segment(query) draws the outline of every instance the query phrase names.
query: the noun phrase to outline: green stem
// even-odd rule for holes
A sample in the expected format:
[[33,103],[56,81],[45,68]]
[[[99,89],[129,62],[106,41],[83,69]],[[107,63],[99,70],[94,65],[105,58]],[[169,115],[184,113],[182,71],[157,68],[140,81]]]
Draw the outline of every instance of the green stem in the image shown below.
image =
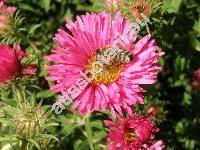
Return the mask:
[[90,114],[86,115],[85,120],[85,127],[87,135],[87,137],[90,147],[91,150],[95,150],[94,149],[92,138],[93,139],[92,129],[90,125],[90,115],[88,115]]
[[21,150],[27,150],[28,141],[25,139],[23,139],[22,142]]

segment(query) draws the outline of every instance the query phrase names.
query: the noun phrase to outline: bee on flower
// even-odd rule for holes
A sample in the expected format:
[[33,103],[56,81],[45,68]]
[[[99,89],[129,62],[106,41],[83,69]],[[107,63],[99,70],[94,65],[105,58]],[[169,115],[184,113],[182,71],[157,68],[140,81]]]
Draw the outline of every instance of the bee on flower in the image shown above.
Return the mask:
[[[65,99],[70,99],[73,103],[72,109],[77,108],[80,114],[101,110],[104,111],[109,108],[113,117],[116,117],[116,112],[122,115],[122,111],[126,111],[130,116],[132,113],[132,108],[135,103],[143,104],[144,102],[142,96],[143,91],[145,90],[140,87],[141,84],[152,84],[156,82],[156,73],[163,69],[157,65],[160,56],[164,54],[163,52],[157,52],[158,46],[156,46],[155,40],[151,39],[150,35],[145,36],[136,43],[137,35],[130,35],[127,31],[131,24],[130,21],[123,18],[120,12],[116,14],[114,19],[112,19],[111,15],[104,12],[98,14],[90,13],[92,14],[87,13],[81,17],[77,17],[77,21],[73,22],[69,19],[66,25],[72,34],[68,34],[65,30],[59,29],[54,39],[59,45],[55,47],[51,54],[45,57],[46,60],[53,62],[52,65],[47,66],[46,68],[49,73],[48,80],[55,82],[55,85],[51,87],[51,90],[64,93]],[[125,44],[123,45],[116,43],[122,36],[127,39]],[[111,51],[117,47],[119,47],[114,57],[115,51]],[[106,55],[101,55],[103,53]]]

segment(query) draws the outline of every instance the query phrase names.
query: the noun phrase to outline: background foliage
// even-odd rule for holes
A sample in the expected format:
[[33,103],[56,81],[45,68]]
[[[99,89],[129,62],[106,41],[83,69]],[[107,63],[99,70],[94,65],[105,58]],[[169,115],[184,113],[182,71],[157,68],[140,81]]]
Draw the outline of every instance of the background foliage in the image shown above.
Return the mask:
[[[160,61],[164,69],[159,75],[159,79],[157,83],[149,87],[145,87],[148,91],[145,95],[145,105],[135,109],[141,113],[146,114],[149,108],[153,106],[159,109],[158,113],[155,117],[158,126],[161,130],[156,136],[157,139],[162,139],[165,143],[167,149],[188,149],[186,150],[200,149],[200,106],[200,94],[192,90],[191,84],[194,71],[200,67],[200,1],[196,0],[163,0],[163,3],[159,11],[152,15],[150,19],[152,23],[149,26],[152,37],[156,39],[159,46],[166,54]],[[36,75],[30,80],[20,84],[24,90],[23,95],[30,101],[34,100],[37,105],[41,102],[45,109],[51,106],[56,98],[56,94],[52,93],[48,87],[53,83],[48,83],[45,79],[47,75],[43,67],[47,64],[43,60],[43,56],[49,53],[54,44],[52,39],[58,28],[65,28],[65,20],[67,16],[75,19],[76,15],[81,15],[88,11],[99,12],[107,7],[99,0],[6,0],[7,4],[18,8],[20,17],[24,18],[19,30],[16,32],[16,36],[23,35],[27,40],[20,36],[20,38],[7,38],[2,41],[10,44],[14,41],[20,43],[21,46],[28,51],[32,62],[37,65],[38,70]],[[45,127],[45,137],[48,141],[42,141],[37,138],[30,139],[33,148],[50,149],[66,149],[85,150],[89,149],[84,124],[85,117],[77,116],[76,112],[70,112],[68,107],[65,112],[60,115],[51,114],[48,118],[48,122],[53,122],[47,130]],[[95,144],[95,149],[105,149],[106,128],[101,121],[109,115],[96,112],[93,115],[91,122],[92,129],[94,130],[93,141]],[[7,120],[3,115],[0,124],[0,146],[1,150],[17,148],[17,143],[20,141],[15,140],[16,136]],[[1,101],[14,107],[16,104],[12,95],[16,91],[10,88],[1,87]],[[143,35],[147,33],[144,27],[139,34]],[[4,106],[1,106],[1,111],[4,110]],[[41,148],[41,144],[46,146]],[[0,117],[3,113],[2,111]]]

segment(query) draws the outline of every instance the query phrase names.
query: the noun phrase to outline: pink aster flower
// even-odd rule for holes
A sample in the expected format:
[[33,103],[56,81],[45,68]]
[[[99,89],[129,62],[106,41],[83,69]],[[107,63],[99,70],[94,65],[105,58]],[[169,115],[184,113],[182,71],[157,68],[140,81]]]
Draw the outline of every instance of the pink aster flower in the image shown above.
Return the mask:
[[[137,103],[142,104],[144,103],[141,93],[145,91],[139,85],[146,84],[152,84],[156,82],[156,72],[161,71],[161,67],[157,66],[158,58],[164,54],[157,51],[158,47],[156,46],[155,41],[150,39],[150,35],[146,35],[136,43],[136,36],[132,34],[129,34],[128,29],[130,26],[130,21],[123,19],[120,13],[118,12],[113,21],[110,14],[103,12],[99,14],[88,13],[81,17],[77,17],[77,21],[73,22],[68,19],[66,26],[71,31],[71,35],[62,29],[59,29],[54,39],[59,45],[53,49],[50,55],[44,58],[54,63],[46,68],[49,73],[49,77],[48,80],[53,81],[57,84],[51,87],[51,89],[56,92],[65,92],[65,96],[74,100],[72,109],[77,108],[79,113],[83,114],[88,112],[92,112],[95,110],[100,110],[105,111],[107,106],[109,108],[113,117],[116,117],[115,111],[122,115],[122,110],[125,110],[130,116],[132,113],[132,106]],[[125,63],[117,59],[106,64],[103,56],[98,53],[106,53],[110,47],[112,49],[115,42],[123,37],[127,40],[123,47],[128,53],[134,57],[132,61]],[[101,62],[102,66],[97,64],[99,61],[99,55],[102,56]],[[103,68],[99,73],[99,68]]]
[[[25,52],[22,51],[19,45],[16,45],[14,44],[13,48],[12,48],[7,45],[0,45],[0,79],[0,84],[4,84],[9,82],[10,81],[15,80],[15,78],[20,77],[23,73],[24,69],[27,69],[22,65],[21,60],[26,56]],[[34,72],[29,72],[29,74],[33,73]]]
[[108,142],[109,142],[108,147],[109,150],[138,150],[143,147],[146,143],[150,143],[153,139],[154,137],[154,133],[158,131],[159,129],[154,127],[154,123],[148,118],[146,118],[142,116],[136,115],[134,115],[128,118],[119,118],[119,123],[116,123],[111,121],[105,120],[104,123],[109,127]]
[[16,8],[11,6],[5,6],[3,2],[4,1],[0,1],[0,9],[1,11],[5,11],[9,13],[14,13],[16,10]]
[[16,10],[16,8],[14,7],[8,7],[5,5],[4,4],[2,0],[0,3],[0,37],[2,33],[3,35],[3,32],[7,32],[7,31],[11,30],[12,26],[11,28],[14,18],[12,18],[14,13]]

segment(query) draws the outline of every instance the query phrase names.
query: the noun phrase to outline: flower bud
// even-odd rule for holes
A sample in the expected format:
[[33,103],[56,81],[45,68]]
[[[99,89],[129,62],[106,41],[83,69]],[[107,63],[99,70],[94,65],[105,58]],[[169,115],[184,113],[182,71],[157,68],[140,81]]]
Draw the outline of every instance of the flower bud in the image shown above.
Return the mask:
[[152,7],[150,3],[144,0],[137,0],[131,4],[131,12],[136,19],[138,19],[142,20],[143,18],[141,14],[143,14],[148,17],[148,15],[149,17],[152,11]]
[[160,112],[160,111],[159,107],[155,106],[154,107],[153,105],[149,107],[147,111],[148,116],[154,117],[155,116],[159,114]]
[[23,137],[33,138],[36,133],[42,133],[44,129],[45,123],[47,123],[47,117],[46,112],[43,107],[39,106],[35,107],[36,106],[31,106],[28,104],[22,104],[23,106],[18,109],[17,110],[14,116],[13,122],[15,127],[16,133],[17,134],[22,136]]

